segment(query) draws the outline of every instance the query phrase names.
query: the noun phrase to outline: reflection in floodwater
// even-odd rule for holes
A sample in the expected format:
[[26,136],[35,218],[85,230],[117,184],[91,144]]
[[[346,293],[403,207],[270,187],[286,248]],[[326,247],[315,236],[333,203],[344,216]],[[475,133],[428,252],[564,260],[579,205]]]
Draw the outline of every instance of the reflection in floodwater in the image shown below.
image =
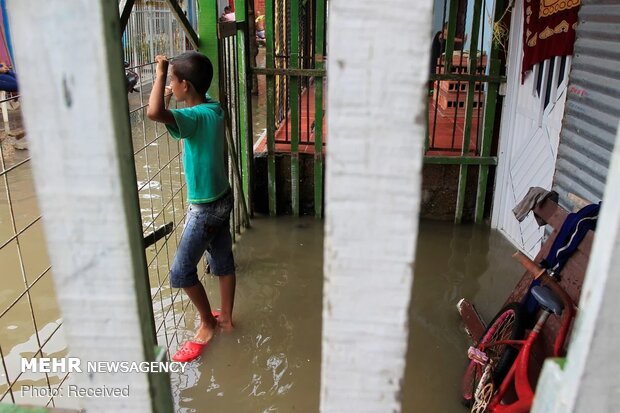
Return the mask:
[[415,275],[412,298],[413,302],[409,312],[409,343],[404,384],[403,412],[421,413],[425,412],[458,413],[469,411],[460,404],[460,382],[466,363],[466,350],[469,344],[455,306],[460,299],[466,297],[475,303],[485,320],[489,320],[500,307],[522,272],[521,267],[510,258],[514,248],[497,232],[482,226],[470,225],[455,226],[449,223],[421,221],[416,258]]

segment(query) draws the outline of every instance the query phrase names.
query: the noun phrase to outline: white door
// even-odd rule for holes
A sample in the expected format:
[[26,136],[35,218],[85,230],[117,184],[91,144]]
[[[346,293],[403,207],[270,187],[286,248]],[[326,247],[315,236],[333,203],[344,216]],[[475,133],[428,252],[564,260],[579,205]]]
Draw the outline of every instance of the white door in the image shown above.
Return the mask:
[[507,75],[508,79],[507,91],[502,112],[497,173],[493,204],[492,227],[499,229],[521,250],[532,257],[538,253],[544,233],[544,228],[539,228],[531,213],[519,224],[511,211],[527,192],[530,187],[537,186],[547,189],[551,188],[558,148],[562,117],[564,112],[570,57],[556,57],[540,63],[527,76],[521,85],[521,65],[523,53],[522,43],[523,15],[523,0],[517,0],[512,16]]

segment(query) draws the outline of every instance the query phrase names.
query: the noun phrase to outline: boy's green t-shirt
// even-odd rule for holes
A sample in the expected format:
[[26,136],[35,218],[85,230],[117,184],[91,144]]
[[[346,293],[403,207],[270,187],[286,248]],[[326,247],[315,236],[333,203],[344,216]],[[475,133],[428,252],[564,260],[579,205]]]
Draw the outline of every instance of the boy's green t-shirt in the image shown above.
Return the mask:
[[219,103],[207,95],[207,102],[191,107],[171,110],[176,122],[176,126],[167,124],[166,126],[173,139],[183,139],[183,162],[188,192],[188,203],[205,203],[215,201],[226,193],[229,188],[225,158],[225,145],[224,112]]

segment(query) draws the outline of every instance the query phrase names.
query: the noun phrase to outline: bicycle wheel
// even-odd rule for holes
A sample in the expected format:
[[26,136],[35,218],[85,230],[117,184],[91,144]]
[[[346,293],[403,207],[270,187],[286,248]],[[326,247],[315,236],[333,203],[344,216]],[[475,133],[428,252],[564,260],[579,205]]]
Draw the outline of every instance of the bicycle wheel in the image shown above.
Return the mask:
[[[519,303],[510,303],[501,310],[491,322],[479,341],[477,346],[480,350],[482,344],[490,343],[501,340],[518,340],[523,338],[524,332],[524,326]],[[504,345],[490,347],[484,350],[494,366],[492,375],[493,383],[497,388],[507,373],[515,359],[518,353],[517,349],[513,347]],[[471,407],[474,393],[483,374],[484,367],[475,361],[470,361],[465,372],[462,383],[462,394],[463,402],[467,407]]]

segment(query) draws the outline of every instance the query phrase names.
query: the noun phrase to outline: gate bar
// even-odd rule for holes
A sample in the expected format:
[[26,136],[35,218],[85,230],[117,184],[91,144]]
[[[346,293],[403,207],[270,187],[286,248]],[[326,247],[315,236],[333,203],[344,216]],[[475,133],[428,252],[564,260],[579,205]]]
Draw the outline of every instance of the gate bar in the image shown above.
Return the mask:
[[291,68],[266,68],[252,67],[251,70],[253,74],[260,75],[284,75],[294,77],[312,77],[325,76],[326,72],[324,68],[319,69],[318,67],[314,69],[309,69],[299,68],[295,69]]
[[[472,30],[470,42],[469,59],[468,71],[470,75],[477,73],[477,45],[479,36],[482,5],[482,0],[475,0],[474,4],[472,20]],[[473,111],[473,105],[475,94],[475,81],[471,79],[468,82],[468,87],[466,99],[466,103],[465,122],[463,130],[463,137],[461,155],[464,156],[468,154],[471,141],[471,131]],[[467,184],[468,164],[461,164],[459,168],[459,178],[456,209],[455,214],[455,223],[460,223],[462,219],[465,197],[465,193]]]
[[[300,84],[298,76],[289,78],[290,85],[291,131],[291,203],[293,216],[299,217],[299,162],[300,118],[300,102],[299,98],[300,90]],[[289,67],[295,69],[299,69],[299,17],[300,13],[298,1],[291,1],[291,54]]]
[[497,83],[503,83],[507,81],[507,76],[492,75],[464,74],[459,74],[453,73],[445,74],[434,74],[429,76],[429,80],[448,80],[467,81]]
[[[267,89],[267,139],[268,161],[268,186],[269,212],[271,216],[276,216],[276,179],[275,156],[275,77],[271,74],[266,75]],[[266,66],[269,70],[274,68],[274,0],[265,0],[265,20],[266,42]]]
[[186,35],[192,44],[195,49],[199,49],[200,42],[198,37],[196,33],[182,10],[176,0],[166,0],[169,6],[179,22],[180,22],[183,29]]
[[[485,106],[483,132],[483,137],[481,145],[481,157],[489,157],[491,150],[491,144],[494,128],[498,90],[499,85],[496,83],[489,83]],[[475,213],[475,223],[481,223],[483,219],[489,169],[489,165],[480,165],[479,169]],[[491,54],[489,58],[489,76],[499,76],[501,68],[499,56],[500,46],[493,40],[491,50]],[[496,0],[496,6],[494,20],[496,22],[504,16],[505,10],[505,0]]]
[[314,40],[315,60],[316,70],[321,70],[323,74],[315,77],[314,88],[315,86],[315,101],[314,154],[314,206],[316,218],[321,218],[323,214],[323,121],[324,117],[323,100],[323,91],[325,67],[324,58],[325,20],[325,15],[326,9],[325,4],[326,0],[318,0],[316,3],[316,23]]
[[210,0],[197,0],[198,6],[198,26],[199,38],[203,40],[198,42],[198,50],[209,58],[213,66],[213,80],[208,91],[209,95],[214,99],[219,100],[219,80],[220,76],[219,59],[219,46],[217,28],[217,22],[218,18],[217,9],[217,2]]
[[[253,154],[252,147],[252,140],[250,130],[250,100],[251,79],[249,69],[249,50],[246,39],[247,24],[238,24],[236,41],[237,51],[237,66],[239,82],[237,87],[238,95],[236,100],[239,105],[239,122],[238,126],[240,137],[240,163],[239,168],[241,172],[242,182],[242,192],[245,199],[244,205],[251,208],[252,169],[251,164],[251,159]],[[247,7],[245,1],[240,1],[236,3],[235,17],[237,22],[245,23],[248,19]],[[249,226],[248,213],[247,208],[244,211],[244,217],[247,226]],[[253,33],[247,32],[247,40],[254,41]]]
[[448,23],[448,32],[446,41],[446,45],[444,67],[444,73],[451,73],[453,52],[454,52],[454,47],[456,32],[456,23],[458,9],[458,5],[459,1],[451,1],[449,12]]
[[133,7],[135,3],[135,0],[127,0],[125,4],[122,12],[120,18],[121,35],[123,34],[125,30],[132,12]]

